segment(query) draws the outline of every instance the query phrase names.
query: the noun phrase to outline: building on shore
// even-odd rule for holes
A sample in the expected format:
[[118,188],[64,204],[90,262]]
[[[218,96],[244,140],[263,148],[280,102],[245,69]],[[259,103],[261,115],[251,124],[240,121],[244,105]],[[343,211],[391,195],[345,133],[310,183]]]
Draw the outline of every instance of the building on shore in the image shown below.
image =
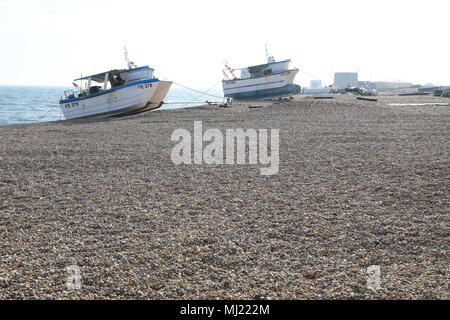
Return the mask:
[[348,87],[351,86],[358,86],[358,73],[356,72],[336,72],[334,75],[334,86],[339,89],[343,89]]
[[428,84],[424,86],[418,85],[414,85],[413,83],[402,81],[358,81],[358,72],[336,72],[334,75],[334,82],[333,86],[338,90],[341,90],[350,87],[356,87],[363,88],[369,90],[386,91],[390,92],[403,91],[406,89],[416,89],[420,92],[431,92],[442,87],[434,86],[432,84]]
[[414,88],[414,84],[407,82],[392,82],[380,81],[376,82],[370,81],[358,81],[358,82],[357,86],[363,88],[370,90],[374,89],[378,91],[397,91],[409,88]]
[[398,81],[400,82],[389,82],[381,81],[379,82],[373,82],[375,86],[375,88],[379,91],[396,91],[413,87],[413,83]]

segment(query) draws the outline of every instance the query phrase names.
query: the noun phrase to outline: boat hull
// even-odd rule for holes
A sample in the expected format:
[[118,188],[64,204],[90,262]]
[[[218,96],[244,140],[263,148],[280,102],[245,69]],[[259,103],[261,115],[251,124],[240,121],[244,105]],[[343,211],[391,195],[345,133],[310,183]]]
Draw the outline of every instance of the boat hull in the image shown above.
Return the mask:
[[224,80],[223,83],[224,96],[238,100],[256,100],[287,96],[298,94],[302,91],[299,85],[293,84],[294,79],[299,69],[293,69],[261,77],[245,79]]
[[168,81],[158,81],[158,84],[155,91],[150,100],[147,106],[136,112],[138,113],[153,110],[158,108],[162,106],[164,100],[172,84],[172,82]]
[[147,79],[108,90],[92,96],[87,96],[79,98],[65,100],[61,100],[60,107],[64,115],[65,119],[88,118],[100,118],[116,116],[130,115],[159,108],[162,104],[165,97],[172,83],[168,81],[160,81],[157,79]]

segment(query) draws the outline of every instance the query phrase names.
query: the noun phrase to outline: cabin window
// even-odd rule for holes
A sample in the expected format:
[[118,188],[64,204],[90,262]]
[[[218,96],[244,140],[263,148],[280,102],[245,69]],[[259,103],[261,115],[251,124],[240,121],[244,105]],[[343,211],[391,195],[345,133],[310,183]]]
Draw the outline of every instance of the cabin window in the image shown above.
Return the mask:
[[128,82],[139,81],[139,80],[153,78],[153,70],[151,69],[143,69],[145,70],[140,70],[132,71],[134,70],[129,70],[126,72],[121,73],[122,78],[128,83]]
[[110,74],[109,81],[112,89],[113,88],[123,85],[124,83],[125,85],[125,79],[123,79],[122,74],[118,73],[116,74]]
[[267,66],[265,66],[263,67],[249,68],[248,70],[252,78],[256,77],[260,77],[268,75],[272,73],[272,71],[271,67]]

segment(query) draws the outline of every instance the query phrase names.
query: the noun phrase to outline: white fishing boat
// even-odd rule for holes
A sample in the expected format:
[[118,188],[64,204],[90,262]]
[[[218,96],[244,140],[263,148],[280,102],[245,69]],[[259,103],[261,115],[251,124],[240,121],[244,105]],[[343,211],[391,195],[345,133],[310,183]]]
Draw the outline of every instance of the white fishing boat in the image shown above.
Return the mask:
[[128,60],[127,52],[125,54],[128,64],[128,69],[116,69],[77,79],[73,81],[81,81],[80,85],[73,83],[78,90],[69,90],[65,91],[65,98],[60,100],[60,107],[66,119],[85,118],[101,118],[115,116],[130,115],[159,108],[163,103],[165,97],[172,84],[170,81],[162,81],[153,76],[154,70],[148,66],[138,67]]
[[[291,60],[287,60],[276,62],[273,57],[268,57],[268,62],[264,64],[242,68],[231,69],[225,62],[226,69],[223,71],[226,78],[222,82],[224,94],[225,97],[240,100],[261,100],[294,95],[301,93],[301,87],[293,82],[299,70],[295,68],[291,69],[289,67]],[[240,69],[240,78],[236,77],[233,72]]]

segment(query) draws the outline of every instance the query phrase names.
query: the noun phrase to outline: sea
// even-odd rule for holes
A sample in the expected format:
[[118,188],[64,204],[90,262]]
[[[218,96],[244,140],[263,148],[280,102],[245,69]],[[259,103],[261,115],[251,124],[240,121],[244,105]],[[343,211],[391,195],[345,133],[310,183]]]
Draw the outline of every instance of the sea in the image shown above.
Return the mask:
[[[64,95],[64,91],[74,88],[60,87],[28,86],[0,86],[0,125],[42,122],[64,120],[64,117],[61,112],[59,106],[59,101]],[[222,102],[223,93],[220,86],[212,89],[187,89],[174,84],[169,91],[164,104],[160,109],[168,109],[185,108],[195,106],[204,105],[206,100],[213,102]],[[208,95],[203,94],[207,91]]]

